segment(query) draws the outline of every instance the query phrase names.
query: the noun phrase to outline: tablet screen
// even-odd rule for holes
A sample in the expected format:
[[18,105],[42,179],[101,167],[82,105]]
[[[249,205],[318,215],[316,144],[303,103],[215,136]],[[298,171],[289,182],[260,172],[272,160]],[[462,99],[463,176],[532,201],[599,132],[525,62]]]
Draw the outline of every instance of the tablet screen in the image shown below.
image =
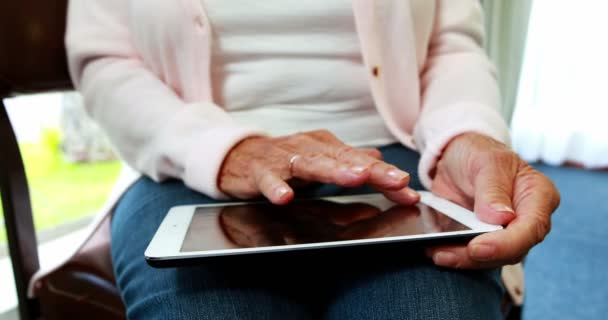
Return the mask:
[[181,252],[186,252],[276,246],[325,242],[418,235],[443,232],[472,230],[466,226],[433,208],[421,203],[414,206],[405,206],[397,205],[379,196],[375,201],[365,202],[342,202],[323,200],[296,201],[284,206],[276,206],[269,204],[251,204],[220,207],[200,207],[196,208],[181,247]]

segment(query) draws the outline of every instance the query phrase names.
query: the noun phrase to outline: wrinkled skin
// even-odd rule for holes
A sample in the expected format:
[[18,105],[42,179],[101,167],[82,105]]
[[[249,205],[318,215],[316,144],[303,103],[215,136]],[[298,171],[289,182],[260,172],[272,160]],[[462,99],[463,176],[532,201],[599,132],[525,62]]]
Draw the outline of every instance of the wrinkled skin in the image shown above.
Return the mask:
[[[347,187],[353,187],[365,184],[370,184],[390,199],[403,204],[413,204],[419,200],[419,195],[413,190],[407,187],[410,177],[408,173],[382,161],[380,152],[375,149],[360,149],[351,147],[343,143],[328,131],[321,130],[301,133],[288,136],[275,138],[267,137],[257,137],[245,139],[230,151],[225,160],[219,176],[219,188],[225,193],[236,198],[247,199],[263,195],[274,204],[286,204],[294,198],[293,186],[309,182],[329,183]],[[297,155],[290,167],[290,159]]]
[[[428,248],[427,253],[437,265],[456,268],[489,268],[520,261],[532,247],[544,239],[550,229],[550,217],[559,204],[559,195],[553,183],[545,176],[528,165],[506,146],[488,137],[473,133],[466,133],[455,138],[446,146],[433,174],[432,192],[473,210],[482,221],[507,226],[504,230],[478,236],[466,245]],[[381,153],[375,149],[360,149],[347,146],[329,132],[321,130],[280,137],[256,137],[245,139],[229,152],[220,171],[218,184],[221,190],[232,197],[247,199],[263,195],[275,204],[287,204],[294,198],[294,187],[311,182],[330,183],[346,187],[352,187],[369,184],[393,201],[407,205],[419,202],[419,195],[408,186],[410,175],[381,160]]]
[[475,238],[465,246],[448,246],[432,248],[427,251],[437,265],[458,268],[489,268],[519,262],[533,246],[542,241],[550,230],[550,217],[559,204],[560,199],[558,191],[549,179],[522,160],[506,146],[490,138],[476,134],[464,134],[453,139],[447,146],[438,162],[432,188],[432,192],[466,207],[473,209],[479,219],[485,222],[507,226],[504,230],[481,235]]

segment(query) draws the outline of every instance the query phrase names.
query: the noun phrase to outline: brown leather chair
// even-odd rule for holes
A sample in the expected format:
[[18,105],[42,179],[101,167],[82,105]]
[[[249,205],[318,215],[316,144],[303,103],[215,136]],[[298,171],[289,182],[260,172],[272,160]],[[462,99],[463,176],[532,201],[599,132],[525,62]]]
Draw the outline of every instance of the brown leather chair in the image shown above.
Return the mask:
[[100,233],[109,233],[109,218],[69,263],[39,280],[35,287],[36,299],[27,298],[27,287],[32,276],[39,268],[36,238],[26,177],[17,142],[2,99],[20,94],[70,89],[72,85],[67,70],[64,42],[67,0],[41,1],[40,0],[0,1],[0,100],[2,105],[0,109],[0,190],[19,303],[19,313],[22,319],[125,319],[125,311],[113,276],[109,247],[98,241]]

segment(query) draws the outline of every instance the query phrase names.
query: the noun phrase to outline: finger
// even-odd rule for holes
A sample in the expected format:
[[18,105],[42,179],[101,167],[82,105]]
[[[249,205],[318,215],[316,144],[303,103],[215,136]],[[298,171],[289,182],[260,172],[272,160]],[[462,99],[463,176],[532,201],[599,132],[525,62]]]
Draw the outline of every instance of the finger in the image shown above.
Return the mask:
[[552,182],[546,177],[530,167],[530,166],[523,167],[515,180],[514,201],[517,218],[510,223],[505,230],[489,233],[476,237],[469,245],[469,254],[477,261],[491,260],[497,260],[509,263],[514,262],[521,256],[526,254],[532,247],[542,241],[550,230],[551,216],[559,204],[559,195]]
[[359,186],[365,183],[369,176],[369,168],[365,166],[355,165],[351,163],[337,159],[333,156],[338,150],[343,148],[354,149],[345,145],[336,137],[330,132],[326,130],[318,130],[314,131],[302,133],[293,136],[293,153],[298,155],[287,169],[289,177],[294,177],[302,180],[334,184],[345,187],[354,187]]
[[378,160],[382,160],[383,158],[382,154],[378,149],[374,148],[360,148],[362,149],[358,149],[365,154],[370,157]]
[[432,248],[427,252],[432,258],[435,264],[446,267],[465,269],[473,269],[488,268],[517,263],[521,261],[532,247],[538,243],[538,239],[532,230],[536,228],[536,223],[531,223],[519,217],[505,229],[498,231],[486,233],[476,237],[467,246],[445,246]]
[[[345,146],[346,145],[328,130],[316,130],[305,133],[312,137],[318,141],[334,146],[339,147]],[[382,160],[382,153],[376,148],[358,148],[356,149],[373,158],[378,160]]]
[[288,184],[277,174],[272,171],[265,169],[255,170],[255,182],[260,191],[268,200],[274,204],[281,205],[289,203],[294,198],[294,192]]
[[221,191],[230,196],[239,199],[249,199],[257,197],[261,194],[258,187],[252,183],[244,183],[240,177],[230,176],[223,176],[219,184]]
[[[333,134],[326,130],[317,130],[309,132],[312,137],[319,141],[337,147],[347,146]],[[370,157],[378,160],[382,160],[382,153],[376,148],[357,148],[357,150]]]
[[412,205],[418,203],[420,200],[420,196],[418,192],[408,187],[410,180],[410,174],[393,166],[382,162],[378,162],[371,167],[371,171],[370,178],[368,182],[375,189],[384,194],[385,197],[394,202],[404,205]]
[[373,159],[367,159],[367,161],[371,162],[370,168],[371,172],[369,182],[370,185],[381,190],[394,191],[400,190],[406,187],[410,181],[410,174],[392,165]]
[[[542,241],[550,229],[550,216],[555,210],[559,204],[559,195],[550,180],[539,173],[530,168],[526,168],[523,173],[518,175],[514,191],[515,207],[518,216],[503,230],[487,233],[476,237],[466,247],[444,247],[432,249],[433,260],[439,265],[461,268],[483,268],[519,262],[533,246]],[[448,261],[447,257],[453,257],[455,261]]]
[[[386,196],[394,201],[404,204],[411,204],[419,201],[419,195],[410,189],[404,189],[409,182],[409,174],[378,159],[383,155],[376,149],[357,149],[344,144],[328,131],[321,130],[306,133],[317,142],[314,149],[309,149],[308,153],[312,150],[320,155],[306,156],[305,152],[292,166],[293,176],[307,180],[331,183],[347,187],[352,187],[367,183],[382,192],[389,191]],[[330,164],[325,157],[334,159],[336,163]],[[304,135],[301,139],[307,139]]]
[[517,175],[520,159],[509,151],[502,156],[497,154],[487,163],[479,171],[475,177],[474,182],[475,195],[474,196],[474,211],[480,220],[493,224],[506,225],[515,218],[515,213],[512,202],[513,195],[514,181]]
[[311,181],[334,184],[345,187],[353,187],[362,185],[367,181],[370,173],[369,169],[363,166],[354,166],[341,164],[334,159],[321,154],[314,155],[302,155],[293,160],[291,166],[291,176],[300,179]]
[[371,173],[367,182],[369,184],[375,188],[382,190],[400,190],[407,186],[410,178],[409,173],[403,171],[392,165],[386,163],[370,156],[358,149],[343,144],[342,146],[334,149],[332,155],[336,160],[344,163],[348,163],[365,167],[370,169]]
[[403,205],[412,205],[420,201],[420,194],[407,186],[410,181],[410,174],[401,170],[394,166],[381,161],[366,159],[372,162],[370,171],[370,177],[367,183],[386,196],[390,200]]
[[390,200],[397,203],[404,205],[414,205],[420,201],[420,194],[414,190],[408,187],[398,190],[381,190],[385,197]]
[[427,248],[426,253],[428,257],[430,257],[437,266],[459,269],[485,269],[498,267],[507,264],[499,261],[477,261],[470,258],[468,249],[466,245],[455,245],[453,246],[446,246]]
[[407,186],[409,182],[409,174],[396,168],[378,159],[383,155],[376,149],[360,149],[349,146],[343,143],[332,134],[324,130],[314,131],[309,133],[315,140],[321,142],[323,149],[319,151],[327,157],[335,159],[338,163],[364,167],[373,171],[367,182],[374,187],[384,190],[399,190]]
[[480,235],[475,238],[466,246],[438,247],[432,249],[432,257],[434,262],[438,265],[448,267],[470,269],[488,268],[493,267],[520,262],[527,253],[538,241],[537,236],[533,230],[536,225],[536,221],[531,221],[531,215],[527,218],[521,217],[516,218],[506,229]]

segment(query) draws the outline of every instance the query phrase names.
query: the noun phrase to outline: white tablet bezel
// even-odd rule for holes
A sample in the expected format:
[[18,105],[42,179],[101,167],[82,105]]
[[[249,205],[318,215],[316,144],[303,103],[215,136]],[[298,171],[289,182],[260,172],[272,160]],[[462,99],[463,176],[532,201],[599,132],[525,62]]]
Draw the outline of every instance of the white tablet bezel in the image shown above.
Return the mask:
[[[189,226],[196,208],[203,207],[218,207],[218,204],[195,205],[179,206],[171,208],[159,227],[145,252],[146,259],[155,261],[232,255],[254,253],[287,251],[320,248],[337,247],[377,243],[384,243],[422,239],[437,239],[458,236],[471,235],[500,230],[502,226],[488,224],[478,220],[474,213],[451,202],[436,196],[429,192],[419,191],[421,195],[421,202],[445,214],[455,220],[470,228],[470,230],[445,232],[428,234],[378,238],[301,244],[248,248],[241,248],[214,250],[180,252],[181,248]],[[378,193],[368,195],[360,195],[322,198],[328,200],[342,202],[352,199],[356,201],[363,201],[371,197],[379,197]],[[223,206],[228,206],[245,204],[245,202],[220,204]]]

